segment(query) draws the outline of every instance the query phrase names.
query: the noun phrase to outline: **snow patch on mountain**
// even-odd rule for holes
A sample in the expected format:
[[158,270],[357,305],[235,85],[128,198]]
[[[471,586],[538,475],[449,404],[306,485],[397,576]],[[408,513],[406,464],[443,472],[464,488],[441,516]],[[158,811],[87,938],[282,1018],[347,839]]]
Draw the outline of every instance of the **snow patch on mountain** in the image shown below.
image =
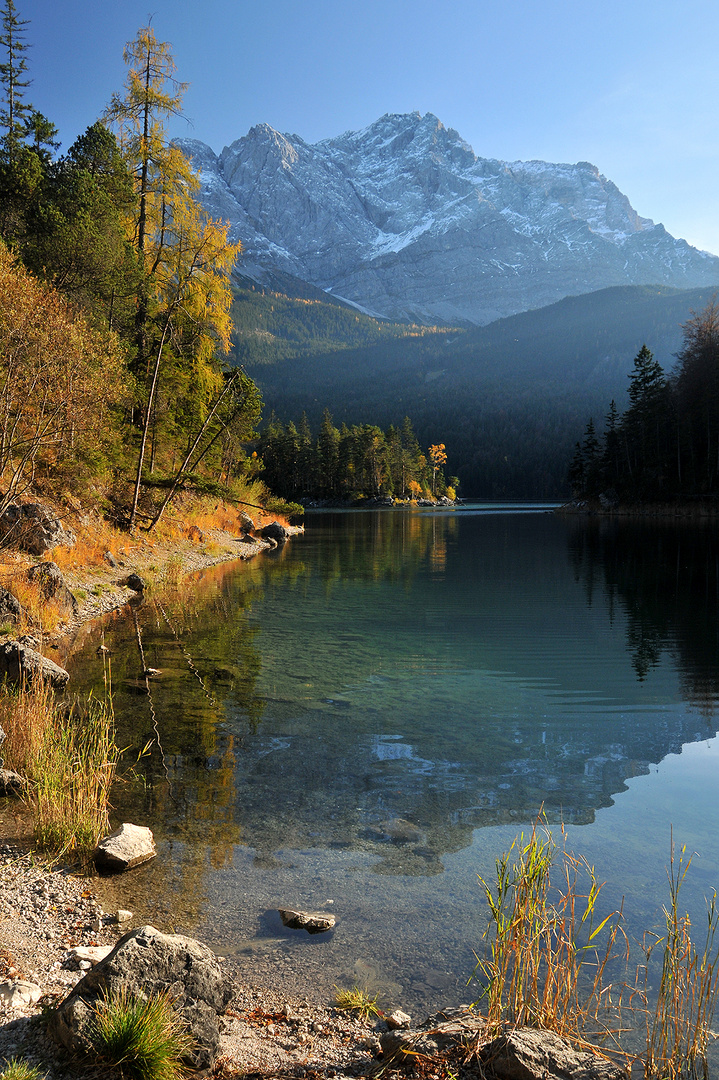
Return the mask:
[[260,123],[218,154],[197,140],[178,140],[199,171],[201,200],[211,216],[231,222],[231,237],[243,241],[242,274],[261,280],[276,270],[290,273],[365,310],[393,318],[481,324],[571,295],[620,284],[662,284],[689,287],[719,283],[719,259],[670,236],[663,227],[638,214],[624,194],[591,163],[506,162],[477,156],[467,142],[430,113],[387,114],[365,128],[311,145],[296,135],[284,135]]

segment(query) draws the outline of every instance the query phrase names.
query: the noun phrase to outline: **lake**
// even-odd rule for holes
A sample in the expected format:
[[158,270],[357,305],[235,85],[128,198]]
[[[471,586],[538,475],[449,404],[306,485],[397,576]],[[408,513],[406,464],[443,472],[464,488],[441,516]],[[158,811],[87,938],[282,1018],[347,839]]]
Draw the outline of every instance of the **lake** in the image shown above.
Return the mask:
[[[719,688],[719,538],[715,524],[560,518],[541,507],[482,506],[448,510],[308,513],[305,535],[248,564],[217,567],[96,626],[69,662],[75,690],[101,685],[100,639],[112,650],[112,680],[125,775],[114,794],[115,818],[152,826],[160,857],[129,875],[101,883],[106,906],[130,907],[141,920],[197,936],[228,957],[250,984],[282,980],[289,990],[332,998],[334,986],[361,985],[416,1014],[476,999],[477,986],[466,987],[488,918],[477,875],[492,876],[496,859],[543,809],[558,841],[563,822],[568,848],[586,856],[605,885],[600,904],[607,913],[621,903],[634,949],[646,929],[660,931],[671,839],[696,854],[684,888],[684,902],[700,923],[704,899],[719,882],[719,748],[716,717]],[[276,912],[281,905],[332,911],[338,926],[326,936],[284,929]],[[161,670],[147,695],[137,637],[147,664]]]

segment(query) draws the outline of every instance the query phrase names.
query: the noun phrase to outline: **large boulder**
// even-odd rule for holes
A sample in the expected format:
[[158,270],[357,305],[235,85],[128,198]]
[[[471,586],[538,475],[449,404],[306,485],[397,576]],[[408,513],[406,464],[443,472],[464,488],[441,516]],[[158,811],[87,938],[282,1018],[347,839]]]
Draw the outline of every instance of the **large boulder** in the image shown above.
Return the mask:
[[577,1050],[566,1040],[552,1031],[524,1027],[511,1030],[492,1040],[485,1040],[486,1021],[482,1017],[459,1011],[451,1019],[431,1018],[424,1029],[417,1031],[392,1030],[380,1036],[384,1060],[411,1061],[418,1055],[437,1057],[451,1051],[476,1052],[480,1065],[479,1074],[490,1080],[629,1080],[626,1070],[596,1053]]
[[61,520],[47,507],[40,503],[11,503],[0,517],[0,541],[6,546],[14,546],[35,555],[40,555],[56,546],[73,547],[77,541],[74,533],[65,529]]
[[111,996],[123,990],[131,995],[144,998],[165,993],[169,994],[196,1044],[187,1063],[196,1069],[210,1070],[217,1055],[220,1039],[218,1016],[229,1002],[232,992],[213,952],[198,941],[181,935],[165,935],[148,924],[124,935],[105,959],[96,964],[76,986],[74,990],[49,1017],[49,1029],[53,1036],[70,1051],[84,1053],[90,1049],[89,1035],[96,1009],[104,994]]
[[626,1070],[596,1053],[579,1051],[557,1034],[551,1031],[528,1028],[520,1028],[502,1035],[481,1048],[479,1054],[484,1072],[498,1080],[628,1080],[628,1074]]
[[93,856],[97,870],[104,872],[120,872],[142,864],[154,858],[157,853],[151,828],[123,822],[116,830],[100,841]]
[[264,539],[273,540],[278,544],[284,544],[288,538],[289,534],[288,530],[283,525],[276,521],[273,521],[262,527],[260,534]]
[[12,639],[0,645],[0,681],[4,675],[11,682],[30,682],[39,677],[49,682],[54,689],[64,689],[69,679],[69,673],[64,669],[32,648]]
[[59,567],[53,562],[41,562],[30,568],[27,573],[28,579],[37,585],[44,600],[51,601],[64,615],[75,615],[79,609],[76,599],[65,583],[64,577]]

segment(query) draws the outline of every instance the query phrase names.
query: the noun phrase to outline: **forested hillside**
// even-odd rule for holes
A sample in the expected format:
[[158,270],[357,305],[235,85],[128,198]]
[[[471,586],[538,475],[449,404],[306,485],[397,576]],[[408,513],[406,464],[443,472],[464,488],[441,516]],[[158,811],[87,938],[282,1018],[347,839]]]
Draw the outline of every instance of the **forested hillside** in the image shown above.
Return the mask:
[[277,363],[284,360],[347,349],[368,347],[385,341],[430,336],[444,337],[451,332],[446,329],[383,321],[362,314],[349,305],[342,304],[308,285],[303,291],[309,295],[291,295],[264,287],[247,279],[235,279],[234,300],[231,310],[234,329],[232,337],[236,362],[251,366]]
[[92,494],[93,503],[111,507],[132,527],[140,517],[152,528],[179,487],[189,481],[236,495],[253,483],[258,464],[243,449],[259,418],[261,401],[256,387],[243,371],[228,364],[232,328],[230,275],[240,248],[228,240],[227,225],[210,219],[197,201],[198,181],[183,154],[167,139],[166,119],[181,112],[184,84],[177,82],[171,48],[145,26],[125,48],[126,80],[109,104],[97,102],[102,116],[62,155],[55,125],[30,105],[27,27],[11,0],[3,0],[0,45],[0,185],[0,383],[0,473],[3,491],[0,507],[31,486],[56,493]]
[[561,499],[568,493],[567,464],[588,416],[603,417],[612,398],[624,409],[633,359],[646,341],[660,364],[669,369],[682,342],[681,324],[710,300],[713,290],[677,290],[665,287],[619,287],[565,300],[540,310],[527,312],[472,331],[447,332],[283,360],[261,365],[248,362],[247,369],[261,387],[266,405],[283,420],[299,423],[304,411],[315,429],[327,407],[337,423],[397,426],[409,415],[421,445],[446,442],[449,471],[458,475],[463,496]]

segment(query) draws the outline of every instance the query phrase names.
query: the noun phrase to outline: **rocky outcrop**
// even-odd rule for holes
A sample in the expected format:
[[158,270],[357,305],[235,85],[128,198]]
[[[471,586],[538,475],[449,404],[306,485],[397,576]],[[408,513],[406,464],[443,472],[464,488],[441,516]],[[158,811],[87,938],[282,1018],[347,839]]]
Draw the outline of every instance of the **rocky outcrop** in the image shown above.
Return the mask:
[[57,546],[73,547],[76,542],[75,534],[65,529],[61,520],[47,507],[40,503],[11,503],[0,517],[0,542],[5,546],[15,547],[34,555],[40,555]]
[[49,1017],[49,1028],[54,1037],[72,1053],[85,1052],[89,1049],[89,1030],[93,1022],[94,1012],[103,995],[113,996],[122,990],[131,995],[144,998],[165,993],[169,994],[179,1015],[185,1020],[195,1045],[188,1062],[194,1069],[210,1069],[217,1054],[220,1038],[218,1016],[226,1006],[231,994],[217,959],[209,949],[196,940],[179,935],[165,935],[148,924],[123,936],[108,956],[95,965],[77,985],[71,994]]
[[15,624],[19,623],[24,613],[22,606],[15,596],[10,592],[4,588],[0,587],[0,623],[10,623]]
[[51,601],[58,610],[66,616],[77,615],[78,605],[74,596],[67,586],[60,568],[53,562],[42,562],[29,569],[27,573],[28,579],[38,585],[42,598],[46,601]]
[[157,853],[151,828],[123,822],[116,830],[100,841],[93,855],[94,862],[99,871],[108,873],[121,872],[142,864],[154,858]]
[[378,316],[429,323],[485,324],[503,316],[547,305],[568,296],[617,285],[660,284],[688,288],[719,282],[719,259],[669,235],[663,227],[637,214],[624,194],[591,163],[506,162],[478,156],[456,131],[445,127],[432,113],[387,114],[369,126],[313,145],[260,123],[217,155],[208,146],[192,139],[178,143],[200,172],[201,201],[213,217],[230,220],[232,236],[243,243],[242,273],[270,287],[274,277],[289,274]]
[[8,641],[0,645],[0,680],[4,677],[13,682],[30,682],[39,677],[49,682],[54,689],[64,689],[69,679],[69,675],[67,671],[29,646],[24,645],[17,641]]
[[[0,796],[17,798],[24,794],[27,787],[27,783],[24,778],[12,770],[1,767],[0,768]],[[0,758],[0,766],[3,764]]]

